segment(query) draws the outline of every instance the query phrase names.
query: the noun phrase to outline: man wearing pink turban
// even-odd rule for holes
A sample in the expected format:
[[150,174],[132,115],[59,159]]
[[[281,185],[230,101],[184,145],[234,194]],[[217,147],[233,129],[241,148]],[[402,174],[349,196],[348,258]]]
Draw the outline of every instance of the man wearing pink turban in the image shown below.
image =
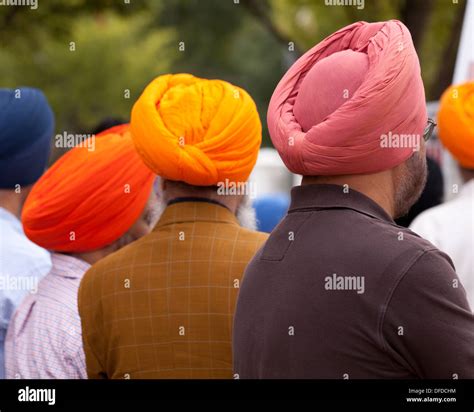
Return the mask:
[[431,134],[435,123],[427,119],[424,91],[418,58],[408,29],[398,20],[376,23],[359,22],[337,31],[303,55],[282,78],[271,99],[267,119],[272,141],[289,170],[303,176],[302,186],[292,189],[289,212],[247,267],[238,299],[233,335],[234,375],[240,378],[332,378],[337,379],[370,378],[474,378],[474,322],[466,296],[449,257],[409,230],[396,225],[393,219],[406,213],[420,195],[426,180],[425,142]]

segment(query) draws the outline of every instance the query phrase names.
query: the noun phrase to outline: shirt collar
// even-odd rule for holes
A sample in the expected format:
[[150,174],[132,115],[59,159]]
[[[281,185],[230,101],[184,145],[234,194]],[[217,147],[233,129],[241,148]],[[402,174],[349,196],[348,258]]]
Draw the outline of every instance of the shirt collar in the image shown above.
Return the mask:
[[346,190],[343,186],[328,184],[312,184],[308,185],[294,187],[291,192],[291,202],[289,212],[305,210],[342,209],[350,209],[355,211],[392,224],[396,224],[386,211],[371,199],[363,194],[350,188]]
[[228,209],[220,204],[204,202],[188,201],[183,201],[181,202],[172,204],[167,206],[155,227],[154,231],[166,225],[187,222],[215,222],[239,225],[238,221],[235,215]]
[[51,253],[52,268],[50,274],[62,277],[69,278],[81,278],[86,271],[92,266],[83,260],[72,256],[58,253]]
[[228,207],[221,203],[213,199],[209,199],[197,197],[178,197],[180,198],[171,199],[173,200],[169,201],[167,205],[169,206],[176,203],[189,202],[195,202],[210,203],[219,205],[228,209],[230,209]]

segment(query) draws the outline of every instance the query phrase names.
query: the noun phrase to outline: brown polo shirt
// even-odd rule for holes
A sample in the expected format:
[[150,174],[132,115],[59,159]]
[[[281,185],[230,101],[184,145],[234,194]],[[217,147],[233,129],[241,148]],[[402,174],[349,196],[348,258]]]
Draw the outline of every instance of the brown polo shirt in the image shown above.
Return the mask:
[[466,297],[449,257],[409,230],[399,226],[372,200],[352,189],[346,194],[343,187],[334,185],[309,185],[293,188],[290,211],[248,266],[239,295],[234,322],[234,372],[241,378],[333,378],[337,379],[378,378],[474,378],[474,321]]

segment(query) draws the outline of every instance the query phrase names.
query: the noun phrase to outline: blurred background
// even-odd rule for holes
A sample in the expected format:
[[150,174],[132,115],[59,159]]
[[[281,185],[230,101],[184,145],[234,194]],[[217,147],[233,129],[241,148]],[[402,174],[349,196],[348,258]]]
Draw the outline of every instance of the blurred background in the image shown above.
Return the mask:
[[[341,27],[362,20],[371,22],[398,18],[408,26],[420,58],[429,115],[435,119],[438,106],[437,100],[450,84],[474,77],[473,49],[474,37],[474,0],[398,0],[353,0],[351,5],[333,5],[347,2],[340,0],[38,0],[38,8],[33,10],[29,7],[0,7],[0,87],[35,86],[45,91],[56,114],[56,133],[80,134],[95,133],[116,123],[128,121],[131,108],[143,89],[154,77],[166,73],[188,72],[201,77],[224,79],[248,90],[257,103],[263,126],[263,148],[251,178],[258,185],[258,198],[255,202],[259,220],[266,223],[260,230],[270,230],[287,211],[290,187],[301,179],[288,172],[271,144],[266,125],[267,106],[273,91],[283,74],[301,54]],[[445,200],[451,198],[453,185],[462,183],[453,160],[440,144],[435,135],[429,142],[428,155],[442,171]],[[66,149],[54,147],[51,161],[56,160]]]
[[276,85],[285,71],[302,53],[339,28],[359,20],[376,21],[395,18],[403,21],[410,30],[421,60],[422,72],[428,100],[437,100],[444,89],[451,83],[466,4],[466,0],[365,0],[363,10],[353,6],[327,6],[325,0],[39,0],[36,11],[26,7],[0,7],[0,78],[2,87],[35,86],[45,91],[56,113],[58,132],[90,133],[105,116],[128,118],[131,107],[147,83],[156,76],[168,72],[189,72],[199,76],[224,79],[246,88],[256,100],[264,127],[264,146],[271,145],[265,123],[267,104]]

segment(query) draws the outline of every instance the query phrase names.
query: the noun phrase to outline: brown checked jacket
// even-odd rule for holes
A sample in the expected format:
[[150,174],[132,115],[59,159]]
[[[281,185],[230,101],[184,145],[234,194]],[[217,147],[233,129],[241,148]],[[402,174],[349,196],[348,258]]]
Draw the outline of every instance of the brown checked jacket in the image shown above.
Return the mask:
[[78,301],[88,376],[92,378],[144,379],[153,378],[232,378],[232,334],[233,314],[242,276],[249,261],[267,238],[266,234],[248,230],[240,226],[234,214],[221,205],[205,202],[186,201],[169,205],[151,233],[95,264],[85,275],[80,286]]

